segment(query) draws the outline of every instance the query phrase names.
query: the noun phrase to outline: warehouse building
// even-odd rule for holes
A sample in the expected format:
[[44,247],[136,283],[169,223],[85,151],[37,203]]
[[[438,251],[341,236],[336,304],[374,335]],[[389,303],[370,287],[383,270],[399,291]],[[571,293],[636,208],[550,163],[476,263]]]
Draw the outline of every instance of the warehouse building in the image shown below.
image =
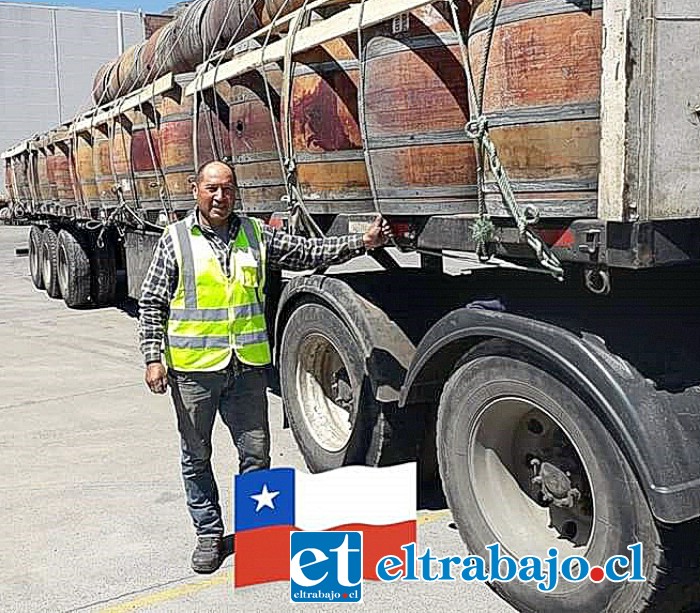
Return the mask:
[[140,13],[11,3],[0,3],[0,151],[37,132],[43,132],[74,117],[78,112],[90,107],[93,76],[102,64],[117,56],[130,46],[143,40],[167,21],[170,17],[146,15]]

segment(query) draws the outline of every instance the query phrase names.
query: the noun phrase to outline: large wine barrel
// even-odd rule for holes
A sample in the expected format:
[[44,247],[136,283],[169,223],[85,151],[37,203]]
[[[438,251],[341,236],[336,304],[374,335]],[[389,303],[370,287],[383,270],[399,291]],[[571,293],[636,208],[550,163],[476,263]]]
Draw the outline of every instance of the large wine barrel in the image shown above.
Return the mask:
[[82,134],[77,136],[75,143],[75,158],[76,167],[75,176],[76,184],[74,188],[79,195],[79,199],[95,214],[100,205],[99,193],[95,179],[95,173],[93,155],[93,148],[92,137],[88,134]]
[[200,33],[202,44],[202,51],[205,57],[209,57],[211,53],[218,50],[225,49],[234,36],[237,40],[241,40],[262,27],[262,23],[259,16],[261,9],[261,2],[254,0],[210,0],[200,26]]
[[161,163],[168,199],[175,212],[189,210],[193,205],[191,180],[194,174],[193,115],[193,97],[184,95],[184,88],[192,79],[191,75],[176,77],[176,87],[156,99],[156,109],[160,118],[158,135]]
[[141,55],[143,51],[144,43],[139,43],[128,48],[117,60],[115,66],[110,73],[109,81],[107,85],[107,98],[111,100],[127,94],[140,85]]
[[118,116],[111,127],[109,136],[112,156],[112,168],[116,186],[120,190],[123,200],[128,203],[136,203],[136,192],[132,174],[131,157],[131,146],[133,125],[137,122],[137,111],[129,110]]
[[26,203],[30,202],[34,199],[34,195],[32,191],[32,180],[29,154],[26,152],[18,156],[15,168],[15,177],[18,185],[16,186],[19,198]]
[[81,177],[79,173],[79,142],[82,138],[72,135],[70,139],[66,142],[68,149],[68,156],[71,188],[75,205],[74,212],[76,217],[82,219],[88,219],[91,217],[90,210],[90,206],[87,200],[81,181]]
[[59,198],[58,198],[57,175],[58,174],[57,167],[59,163],[59,159],[57,155],[55,155],[53,147],[45,146],[43,150],[46,160],[46,173],[47,183],[46,192],[47,196],[46,201],[54,205],[58,204]]
[[57,200],[61,208],[62,214],[67,215],[72,215],[75,204],[75,197],[71,173],[69,144],[64,141],[58,141],[51,148],[52,152],[54,180],[56,185],[56,194]]
[[359,67],[355,54],[343,39],[335,39],[303,55],[304,63],[296,62],[294,68],[291,101],[292,139],[298,179],[302,195],[309,210],[315,213],[348,212],[371,212],[374,208],[369,183],[358,116],[358,93]]
[[94,77],[93,96],[95,102],[107,102],[136,88],[147,84],[168,73],[180,74],[194,71],[197,66],[207,59],[214,50],[230,47],[232,42],[243,39],[262,26],[268,24],[276,16],[281,16],[302,6],[305,0],[216,0],[197,0],[188,5],[178,17],[158,30],[145,42],[129,49],[119,58],[103,65]]
[[231,86],[224,82],[219,84],[214,88],[204,91],[199,94],[197,113],[197,165],[201,165],[209,161],[230,159],[232,152],[230,138],[230,113],[229,104]]
[[[391,214],[428,214],[440,212],[468,212],[476,210],[476,168],[473,146],[464,131],[469,115],[467,88],[459,46],[459,38],[449,18],[449,11],[443,13],[433,4],[413,11],[398,22],[385,22],[365,32],[366,60],[364,94],[369,160],[374,177],[377,199],[382,211]],[[469,5],[461,1],[460,13],[468,15]]]
[[[43,201],[43,197],[41,185],[42,182],[41,177],[40,154],[37,148],[31,147],[29,151],[29,165],[28,163],[29,172],[30,186],[32,190],[32,205],[30,208],[32,213],[38,213],[41,209]],[[45,162],[44,164],[44,173],[45,171]]]
[[[597,180],[599,168],[602,11],[599,7],[588,10],[576,3],[560,0],[543,3],[533,0],[504,0],[494,36],[486,79],[484,111],[489,119],[491,136],[498,149],[502,162],[514,184],[514,191],[521,204],[535,206],[543,217],[595,217],[597,204]],[[480,57],[487,32],[489,2],[478,7],[470,25],[469,48],[473,57]],[[499,196],[494,192],[488,199],[488,206],[493,215],[505,214]],[[490,183],[489,190],[495,192],[495,185]]]
[[273,19],[278,18],[304,6],[305,0],[263,0],[263,5],[261,15],[261,20],[264,26],[271,23]]
[[118,198],[114,190],[115,182],[112,163],[112,155],[107,127],[106,123],[105,125],[98,127],[93,127],[92,131],[93,149],[93,164],[95,176],[95,180],[101,208],[108,210],[115,208],[118,203]]
[[180,25],[178,20],[174,20],[164,26],[153,35],[157,37],[155,57],[155,71],[152,80],[171,72],[177,73],[187,69],[176,63],[173,54],[177,44]]
[[201,30],[203,19],[211,0],[199,0],[189,4],[175,22],[174,30],[177,34],[176,41],[171,52],[173,72],[182,72],[191,71],[205,60],[203,42],[201,35]]
[[15,174],[14,167],[17,162],[17,158],[5,158],[4,169],[5,191],[11,202],[18,203],[20,199],[18,193],[18,191],[14,176]]
[[[279,210],[281,197],[286,194],[284,175],[274,137],[275,131],[279,133],[280,107],[280,90],[282,79],[282,74],[277,64],[268,64],[263,72],[251,72],[232,80],[230,98],[231,103],[230,130],[233,163],[239,194],[241,208],[247,212],[273,212]],[[269,107],[263,74],[267,77],[272,101],[272,114]]]
[[161,28],[151,35],[151,36],[144,44],[140,57],[139,68],[140,76],[139,85],[142,86],[148,84],[157,78],[159,59],[157,56],[157,48],[159,36]]
[[161,162],[160,145],[158,133],[158,121],[155,108],[149,103],[145,103],[136,113],[131,135],[131,147],[130,158],[133,170],[135,189],[140,208],[144,210],[149,220],[155,222],[162,207],[160,192],[165,184],[161,169]]
[[110,60],[110,61],[102,65],[98,70],[94,77],[92,94],[94,102],[98,105],[103,104],[111,99],[107,93],[108,86],[112,78],[112,74],[115,69],[117,60]]

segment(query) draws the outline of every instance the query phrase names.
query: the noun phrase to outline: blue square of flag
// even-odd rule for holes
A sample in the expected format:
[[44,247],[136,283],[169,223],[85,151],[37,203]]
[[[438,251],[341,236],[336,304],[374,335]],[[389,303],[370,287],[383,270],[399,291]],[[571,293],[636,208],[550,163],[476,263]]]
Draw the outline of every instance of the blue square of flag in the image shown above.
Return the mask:
[[286,525],[293,526],[295,522],[294,469],[290,468],[275,468],[277,469],[255,471],[241,475],[236,475],[234,485],[235,532],[279,525]]

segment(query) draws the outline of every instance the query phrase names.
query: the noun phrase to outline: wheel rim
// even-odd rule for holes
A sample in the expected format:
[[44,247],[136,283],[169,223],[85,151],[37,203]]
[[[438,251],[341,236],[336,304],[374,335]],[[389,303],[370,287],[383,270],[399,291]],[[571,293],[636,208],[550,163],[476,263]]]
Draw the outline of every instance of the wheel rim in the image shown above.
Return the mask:
[[[482,409],[472,430],[469,454],[473,477],[472,484],[479,509],[499,542],[515,556],[535,555],[546,556],[549,548],[557,548],[562,557],[584,554],[592,541],[594,525],[594,499],[588,471],[572,439],[550,413],[528,399],[516,397],[496,399]],[[558,490],[553,501],[545,499],[552,494],[535,477],[545,475],[545,486],[553,484],[553,476],[567,475],[570,498]],[[579,491],[578,500],[571,489]]]
[[58,255],[58,275],[59,285],[62,290],[63,291],[68,288],[69,279],[68,278],[68,271],[67,256],[64,244],[59,244]]
[[296,387],[298,404],[308,429],[319,446],[330,452],[337,452],[343,449],[350,441],[356,418],[356,413],[352,383],[350,379],[348,369],[335,345],[327,338],[319,334],[312,334],[305,338],[299,349],[299,357],[296,370]]

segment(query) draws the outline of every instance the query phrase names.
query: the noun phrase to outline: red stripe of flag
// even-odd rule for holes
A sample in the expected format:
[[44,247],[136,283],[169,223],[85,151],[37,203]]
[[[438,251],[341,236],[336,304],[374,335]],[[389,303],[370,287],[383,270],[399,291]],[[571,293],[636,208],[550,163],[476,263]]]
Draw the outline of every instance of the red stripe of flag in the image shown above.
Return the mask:
[[[290,526],[274,526],[239,532],[235,534],[235,554],[234,583],[235,587],[244,587],[269,582],[289,580],[290,547],[290,532],[299,530]],[[402,546],[416,541],[417,529],[415,521],[379,526],[352,524],[335,527],[329,530],[336,531],[363,531],[363,579],[378,580],[376,573],[376,564],[383,556],[394,555],[403,560]]]
[[403,523],[379,526],[354,524],[332,528],[333,531],[358,531],[363,532],[363,579],[378,580],[376,569],[377,562],[385,556],[392,555],[396,556],[403,560],[404,556],[401,547],[407,544],[416,542],[416,534],[417,530],[415,521],[408,521]]

